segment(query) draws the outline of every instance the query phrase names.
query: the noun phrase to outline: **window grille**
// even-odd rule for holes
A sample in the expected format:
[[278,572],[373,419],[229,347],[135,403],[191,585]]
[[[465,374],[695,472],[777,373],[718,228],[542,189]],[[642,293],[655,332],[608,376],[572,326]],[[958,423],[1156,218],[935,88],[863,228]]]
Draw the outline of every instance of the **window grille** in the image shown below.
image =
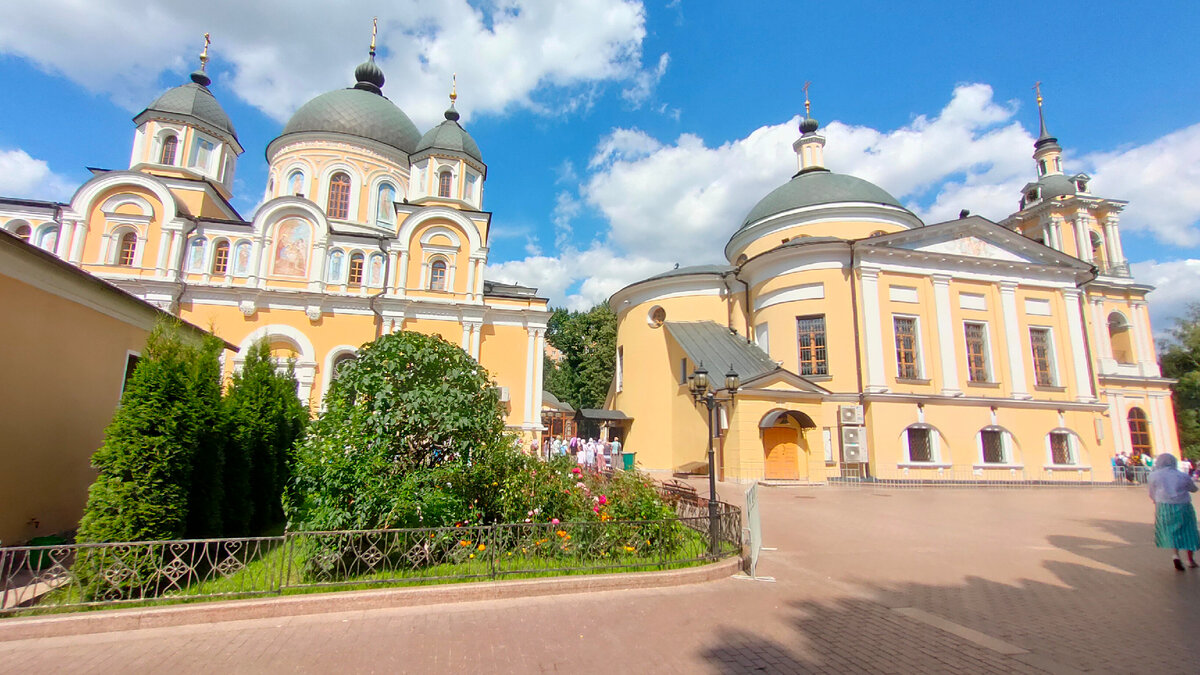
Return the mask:
[[1051,363],[1050,330],[1045,328],[1030,328],[1030,337],[1036,384],[1040,386],[1055,386],[1055,381]]
[[821,316],[800,317],[797,319],[798,325],[800,375],[828,375],[828,370],[825,325],[825,316]]
[[907,436],[909,452],[909,461],[914,462],[933,462],[933,456],[931,438],[931,429],[923,427],[910,427],[907,431]]
[[1070,448],[1070,437],[1068,433],[1062,432],[1050,432],[1051,458],[1052,463],[1056,465],[1066,465],[1073,464]]
[[915,379],[920,377],[917,356],[917,342],[916,319],[911,317],[894,317],[894,327],[896,344],[897,364],[897,377],[903,379]]
[[995,464],[1001,464],[1005,463],[1005,458],[1003,432],[999,430],[983,430],[981,433],[981,441],[984,463]]
[[988,372],[985,325],[978,323],[965,323],[965,332],[966,348],[968,367],[968,377],[970,382],[988,382],[990,378]]

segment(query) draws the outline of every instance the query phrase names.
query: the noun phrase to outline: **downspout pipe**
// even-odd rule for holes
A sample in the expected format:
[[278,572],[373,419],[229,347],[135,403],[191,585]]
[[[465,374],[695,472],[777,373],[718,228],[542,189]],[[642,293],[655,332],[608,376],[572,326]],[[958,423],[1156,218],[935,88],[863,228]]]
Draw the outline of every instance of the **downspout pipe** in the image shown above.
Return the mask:
[[743,285],[743,292],[744,312],[746,327],[746,336],[747,342],[754,342],[754,337],[752,327],[754,324],[753,308],[750,302],[750,288],[748,282],[741,278],[742,267],[738,266],[733,272],[733,277]]
[[369,306],[375,317],[375,338],[381,337],[383,329],[383,317],[382,312],[377,306],[377,300],[383,295],[387,293],[388,287],[388,280],[390,277],[390,257],[386,248],[386,243],[390,242],[390,238],[381,236],[378,239],[378,247],[384,257],[383,285],[379,292],[371,295],[369,301]]
[[[849,243],[849,265],[848,269],[852,299],[852,311],[856,372],[858,396],[858,404],[864,408],[864,422],[866,405],[863,383],[862,360],[859,323],[859,308],[857,288],[857,280],[855,272],[855,243]],[[870,454],[868,454],[867,471],[870,466],[869,462]],[[841,459],[844,465],[844,455]],[[870,445],[867,452],[870,453]]]

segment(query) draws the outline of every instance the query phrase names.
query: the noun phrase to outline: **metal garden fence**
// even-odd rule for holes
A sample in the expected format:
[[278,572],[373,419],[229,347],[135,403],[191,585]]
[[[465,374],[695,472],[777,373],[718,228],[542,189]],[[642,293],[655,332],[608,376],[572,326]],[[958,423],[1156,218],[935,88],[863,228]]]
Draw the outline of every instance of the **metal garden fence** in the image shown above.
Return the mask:
[[0,615],[83,607],[278,594],[294,589],[366,587],[374,585],[496,579],[527,576],[664,569],[741,554],[741,512],[733,505],[717,502],[717,545],[710,548],[707,500],[700,507],[688,500],[673,501],[679,517],[665,520],[502,524],[487,526],[288,533],[273,537],[14,547],[0,548]]
[[1119,487],[1144,483],[1148,472],[1142,467],[1106,467],[1102,470],[1088,467],[1056,467],[1037,469],[1006,466],[913,466],[889,468],[880,468],[870,471],[863,465],[837,465],[826,468],[826,483],[831,486],[854,487],[922,488],[927,487],[960,488],[992,488],[997,489],[1039,487]]

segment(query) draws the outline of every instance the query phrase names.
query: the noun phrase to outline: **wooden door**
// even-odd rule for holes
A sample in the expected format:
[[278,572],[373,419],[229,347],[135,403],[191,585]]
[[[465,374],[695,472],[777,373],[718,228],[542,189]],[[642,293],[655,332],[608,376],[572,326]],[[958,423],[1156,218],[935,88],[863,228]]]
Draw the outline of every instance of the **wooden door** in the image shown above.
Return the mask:
[[764,477],[770,480],[798,480],[800,476],[799,464],[800,456],[796,430],[788,427],[773,427],[763,430],[763,441],[765,457]]

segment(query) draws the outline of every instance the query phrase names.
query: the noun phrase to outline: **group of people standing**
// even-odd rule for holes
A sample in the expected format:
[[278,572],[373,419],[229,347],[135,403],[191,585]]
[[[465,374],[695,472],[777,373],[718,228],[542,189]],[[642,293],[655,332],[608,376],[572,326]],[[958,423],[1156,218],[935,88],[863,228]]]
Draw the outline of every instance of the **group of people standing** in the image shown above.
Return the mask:
[[[1138,453],[1118,452],[1111,460],[1115,479],[1119,481],[1122,477],[1130,483],[1145,483],[1150,473],[1156,467],[1156,460],[1145,451]],[[1200,477],[1200,467],[1195,467],[1189,459],[1185,458],[1177,462],[1176,469],[1192,477]]]
[[619,437],[607,440],[572,437],[568,439],[559,436],[544,438],[542,446],[542,456],[549,461],[555,457],[572,456],[580,466],[594,470],[604,470],[608,468],[622,468],[622,447]]

